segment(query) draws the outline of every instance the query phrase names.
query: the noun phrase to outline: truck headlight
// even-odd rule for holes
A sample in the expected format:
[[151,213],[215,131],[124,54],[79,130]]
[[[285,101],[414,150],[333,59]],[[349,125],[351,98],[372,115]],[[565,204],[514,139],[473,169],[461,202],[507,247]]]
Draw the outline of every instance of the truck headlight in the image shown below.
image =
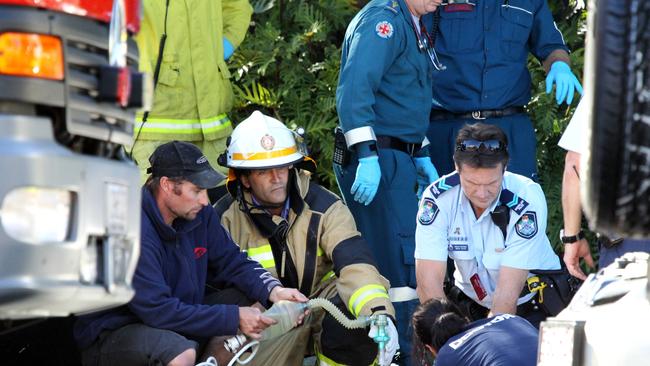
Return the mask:
[[66,241],[70,234],[70,226],[72,206],[74,201],[75,193],[64,189],[37,187],[21,187],[11,191],[4,197],[0,211],[0,219],[4,230],[9,236],[18,241],[37,244]]
[[584,336],[584,321],[562,320],[550,318],[540,324],[540,333],[537,366],[577,366],[581,364],[582,351]]

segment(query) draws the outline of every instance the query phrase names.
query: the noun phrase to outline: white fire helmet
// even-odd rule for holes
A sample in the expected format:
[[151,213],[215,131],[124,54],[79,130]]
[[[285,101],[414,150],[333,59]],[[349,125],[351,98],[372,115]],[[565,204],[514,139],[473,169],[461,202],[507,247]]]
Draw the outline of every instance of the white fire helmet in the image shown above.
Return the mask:
[[250,116],[237,125],[232,134],[226,152],[226,167],[237,169],[262,169],[286,166],[302,161],[307,154],[303,145],[297,143],[295,133],[289,129],[281,122],[274,118],[265,115],[258,111],[254,111]]

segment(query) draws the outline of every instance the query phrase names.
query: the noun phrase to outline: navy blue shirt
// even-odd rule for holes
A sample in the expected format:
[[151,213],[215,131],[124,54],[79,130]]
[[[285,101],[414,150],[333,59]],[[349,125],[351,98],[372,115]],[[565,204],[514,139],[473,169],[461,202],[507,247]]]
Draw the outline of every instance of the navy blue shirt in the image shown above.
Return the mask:
[[553,51],[559,49],[568,51],[561,34],[554,22],[546,0],[474,0],[475,6],[444,6],[439,9],[440,15],[439,30],[436,35],[435,48],[442,63],[447,69],[434,72],[433,87],[434,108],[443,109],[457,113],[475,110],[500,109],[508,107],[526,105],[530,99],[531,79],[527,66],[528,53],[532,53],[541,63]]
[[538,343],[538,330],[525,319],[515,315],[503,314],[497,316],[472,322],[465,331],[449,339],[447,343],[440,349],[436,358],[435,366],[460,366],[464,365],[479,366],[536,366]]
[[85,348],[91,345],[103,330],[114,330],[131,323],[142,323],[155,328],[171,330],[192,338],[208,338],[214,336],[236,334],[239,324],[238,305],[203,305],[206,283],[221,287],[235,286],[251,299],[267,303],[271,289],[281,284],[257,263],[249,259],[232,240],[221,224],[212,206],[205,206],[192,221],[177,218],[171,227],[165,223],[154,198],[147,188],[142,188],[141,251],[133,282],[135,296],[127,305],[101,312],[80,317],[75,325],[74,335],[79,347]]
[[342,129],[346,132],[361,127],[372,127],[376,135],[384,135],[398,138],[407,143],[421,143],[424,138],[428,124],[431,101],[431,77],[433,67],[426,51],[418,49],[418,41],[414,27],[415,23],[403,0],[372,0],[354,18],[348,26],[342,48],[341,70],[336,96],[337,108]]

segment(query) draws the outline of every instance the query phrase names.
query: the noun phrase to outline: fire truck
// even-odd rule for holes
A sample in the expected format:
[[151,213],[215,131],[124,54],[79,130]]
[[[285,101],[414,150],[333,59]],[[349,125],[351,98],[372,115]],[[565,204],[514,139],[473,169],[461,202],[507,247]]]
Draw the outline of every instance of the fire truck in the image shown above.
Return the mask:
[[[43,325],[49,319],[108,308],[128,302],[133,295],[131,280],[139,254],[140,177],[138,169],[126,156],[125,147],[131,145],[135,110],[146,105],[147,78],[137,72],[138,53],[132,36],[139,30],[142,9],[140,0],[0,0],[0,157],[0,318],[0,350],[7,352],[15,342],[22,342],[15,332]],[[19,352],[25,351],[29,346],[19,345]],[[4,358],[0,363],[10,364],[12,360]]]

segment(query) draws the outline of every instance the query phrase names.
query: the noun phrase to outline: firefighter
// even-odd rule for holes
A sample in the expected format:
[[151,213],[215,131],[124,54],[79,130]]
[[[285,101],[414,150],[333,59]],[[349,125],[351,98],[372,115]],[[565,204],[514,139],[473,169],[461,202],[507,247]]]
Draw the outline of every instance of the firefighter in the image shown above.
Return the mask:
[[232,131],[231,121],[226,113],[231,110],[234,100],[227,61],[243,40],[248,28],[252,13],[252,7],[247,0],[188,0],[180,2],[170,1],[144,1],[142,27],[136,38],[140,57],[140,70],[153,75],[155,84],[154,101],[151,111],[137,116],[134,132],[135,138],[131,151],[134,159],[139,166],[143,180],[147,177],[146,171],[149,166],[148,158],[157,146],[172,140],[188,141],[199,147],[213,166],[217,167],[216,160],[225,147],[225,141]]
[[[310,176],[315,168],[315,162],[307,156],[302,137],[295,134],[279,121],[256,111],[235,128],[226,151],[220,158],[220,163],[230,168],[227,186],[230,194],[222,198],[215,206],[222,224],[250,258],[257,261],[283,284],[293,284],[305,295],[311,298],[320,297],[329,299],[350,318],[386,313],[390,319],[386,332],[390,337],[383,362],[391,361],[398,347],[398,337],[394,322],[394,310],[388,296],[389,282],[379,274],[368,246],[358,231],[351,213],[336,195],[319,185],[310,181]],[[282,337],[263,342],[252,364],[265,365],[301,365],[311,337],[320,365],[371,365],[377,356],[377,345],[364,329],[347,330],[331,316],[320,311],[312,311],[303,324]],[[377,329],[370,328],[370,336]]]

